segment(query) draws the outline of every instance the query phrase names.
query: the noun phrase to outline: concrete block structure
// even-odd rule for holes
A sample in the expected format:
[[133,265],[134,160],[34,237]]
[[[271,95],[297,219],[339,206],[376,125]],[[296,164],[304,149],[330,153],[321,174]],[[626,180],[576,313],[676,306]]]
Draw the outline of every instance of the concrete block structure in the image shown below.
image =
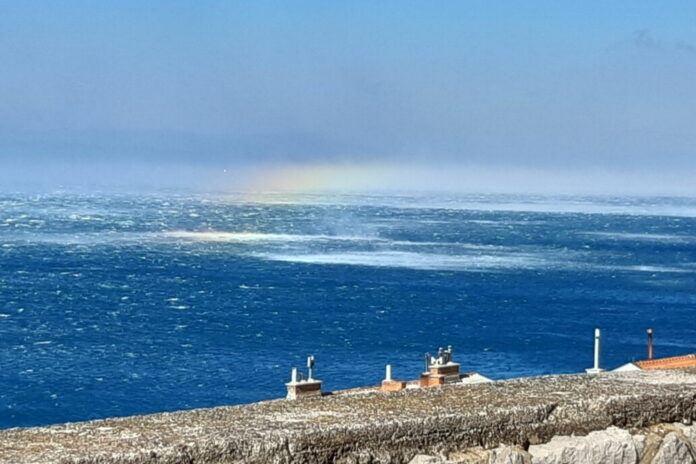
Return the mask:
[[468,372],[460,376],[460,382],[464,384],[470,385],[493,382],[493,380],[487,377],[475,372]]
[[291,381],[286,383],[287,393],[286,399],[293,400],[307,397],[320,396],[322,395],[322,381],[314,378],[314,367],[315,363],[314,356],[310,355],[307,359],[308,375],[307,379],[299,378],[297,368],[292,368],[291,377]]
[[317,396],[322,396],[321,386],[322,388],[322,381],[316,380],[300,380],[296,382],[290,382],[286,384],[287,390],[287,399],[293,400],[306,397]]

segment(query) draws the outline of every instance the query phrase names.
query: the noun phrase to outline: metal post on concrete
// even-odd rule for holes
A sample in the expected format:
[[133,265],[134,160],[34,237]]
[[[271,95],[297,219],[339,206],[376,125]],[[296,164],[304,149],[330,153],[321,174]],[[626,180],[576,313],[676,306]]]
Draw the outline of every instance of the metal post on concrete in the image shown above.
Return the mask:
[[648,339],[647,343],[647,358],[648,360],[652,360],[654,356],[653,345],[653,339],[654,331],[652,328],[648,328],[647,331],[647,335]]
[[308,375],[308,380],[312,381],[313,379],[314,381],[314,373],[315,359],[313,355],[309,355],[307,359]]

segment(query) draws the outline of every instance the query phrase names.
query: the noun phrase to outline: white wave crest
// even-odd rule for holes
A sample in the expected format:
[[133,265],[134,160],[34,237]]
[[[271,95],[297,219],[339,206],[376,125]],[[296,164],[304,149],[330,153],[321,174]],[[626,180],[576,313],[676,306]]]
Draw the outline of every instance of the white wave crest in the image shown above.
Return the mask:
[[654,274],[659,273],[693,273],[693,270],[677,267],[666,266],[648,265],[629,265],[625,266],[603,266],[598,268],[602,269],[619,271],[638,272],[642,272]]
[[537,270],[615,272],[664,273],[693,273],[693,270],[681,267],[652,265],[605,265],[573,259],[566,253],[558,254],[551,252],[476,254],[457,254],[423,253],[404,251],[361,251],[356,252],[300,253],[295,254],[285,253],[255,253],[250,255],[265,260],[322,265],[342,265],[399,268],[438,271],[487,272],[502,270]]
[[303,242],[327,242],[331,241],[354,242],[372,242],[386,246],[419,247],[458,247],[475,250],[504,250],[503,246],[456,242],[394,240],[387,238],[375,236],[359,236],[312,234],[291,234],[248,232],[233,232],[211,231],[200,232],[196,231],[170,231],[163,233],[165,237],[192,241],[217,242],[276,242],[280,243]]
[[694,241],[696,237],[684,235],[668,234],[642,233],[607,232],[590,231],[581,233],[581,235],[598,237],[613,240],[625,240],[640,241],[657,242],[680,243],[690,242]]
[[480,271],[500,269],[532,269],[549,266],[549,262],[542,257],[529,254],[485,255],[448,255],[432,253],[421,253],[398,251],[378,251],[374,252],[319,253],[307,254],[282,254],[266,253],[253,254],[257,257],[270,260],[311,264],[329,264],[380,267],[391,267],[424,270],[465,271]]
[[300,242],[336,240],[341,241],[381,241],[382,239],[375,237],[339,236],[315,234],[316,235],[296,234],[262,233],[258,232],[231,232],[209,231],[205,232],[187,231],[172,231],[163,233],[166,237],[196,241],[223,242]]

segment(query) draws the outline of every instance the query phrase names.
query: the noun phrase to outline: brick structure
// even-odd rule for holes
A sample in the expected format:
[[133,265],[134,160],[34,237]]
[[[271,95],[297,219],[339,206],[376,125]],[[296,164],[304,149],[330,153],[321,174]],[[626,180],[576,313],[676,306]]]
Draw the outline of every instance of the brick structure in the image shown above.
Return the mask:
[[430,387],[459,382],[461,378],[460,371],[460,364],[452,361],[452,347],[450,346],[446,349],[439,348],[438,353],[438,357],[434,357],[429,354],[425,355],[426,363],[426,371],[420,376],[419,385],[422,387]]
[[392,366],[388,364],[385,371],[385,379],[382,381],[380,389],[381,391],[388,392],[400,391],[406,388],[407,383],[403,381],[392,380]]
[[447,383],[450,383],[453,378],[458,380],[460,376],[460,364],[451,361],[447,364],[443,365],[436,365],[430,366],[429,371],[430,375],[436,376],[440,375],[445,377],[448,380]]
[[429,372],[421,374],[419,382],[419,386],[424,388],[431,387],[440,386],[445,384],[445,376],[441,375],[434,375]]
[[381,385],[380,390],[386,392],[392,392],[404,390],[407,386],[407,382],[403,381],[393,380],[384,380]]

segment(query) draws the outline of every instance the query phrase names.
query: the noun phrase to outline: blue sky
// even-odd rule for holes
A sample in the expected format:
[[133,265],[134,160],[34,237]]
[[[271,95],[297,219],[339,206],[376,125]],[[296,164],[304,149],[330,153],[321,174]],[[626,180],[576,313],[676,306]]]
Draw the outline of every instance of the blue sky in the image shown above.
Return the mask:
[[[483,173],[474,187],[484,190],[532,190],[541,177],[553,176],[567,181],[543,186],[548,191],[576,182],[578,190],[605,191],[635,190],[638,178],[647,192],[691,194],[690,178],[696,171],[696,4],[692,2],[596,1],[465,2],[325,1],[179,1],[0,1],[0,180],[8,189],[26,186],[152,186],[233,189],[244,184],[245,173],[279,165],[378,165],[399,174],[399,169]],[[444,184],[435,172],[430,183],[409,174],[394,187],[426,189]],[[444,182],[451,188],[474,188],[464,175]],[[495,180],[501,170],[516,182]],[[224,179],[223,172],[238,174]]]

